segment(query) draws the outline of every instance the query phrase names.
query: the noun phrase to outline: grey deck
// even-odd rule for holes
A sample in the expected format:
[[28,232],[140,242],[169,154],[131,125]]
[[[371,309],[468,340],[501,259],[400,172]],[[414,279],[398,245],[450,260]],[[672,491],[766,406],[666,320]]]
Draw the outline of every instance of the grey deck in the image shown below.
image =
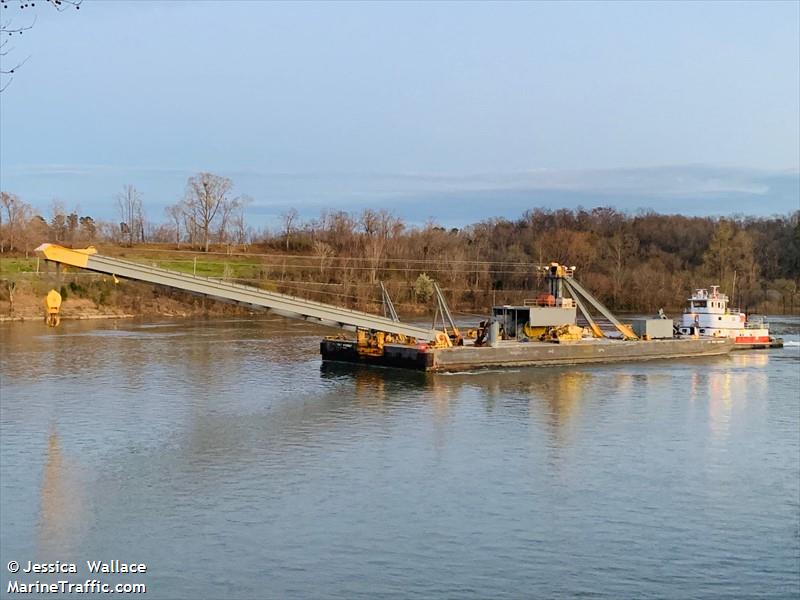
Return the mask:
[[731,352],[734,343],[725,339],[673,339],[647,341],[591,340],[559,344],[539,342],[524,343],[514,342],[501,343],[498,347],[480,347],[468,346],[434,350],[434,371],[457,371],[477,368],[572,364],[625,361],[650,360],[670,358],[720,355]]

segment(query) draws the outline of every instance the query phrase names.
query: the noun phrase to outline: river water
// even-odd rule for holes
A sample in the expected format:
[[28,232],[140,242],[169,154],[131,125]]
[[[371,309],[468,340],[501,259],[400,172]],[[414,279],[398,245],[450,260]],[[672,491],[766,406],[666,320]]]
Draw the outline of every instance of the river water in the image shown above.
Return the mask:
[[782,350],[743,352],[716,358],[563,368],[534,368],[450,375],[429,375],[386,369],[323,367],[317,354],[321,328],[262,317],[257,321],[153,322],[65,322],[55,331],[36,323],[0,325],[0,547],[3,596],[10,580],[54,582],[65,575],[8,573],[9,560],[77,562],[76,582],[89,578],[84,561],[97,559],[147,563],[146,575],[103,575],[104,581],[145,582],[148,598],[720,598],[797,598],[800,586],[800,319],[773,319],[791,345]]

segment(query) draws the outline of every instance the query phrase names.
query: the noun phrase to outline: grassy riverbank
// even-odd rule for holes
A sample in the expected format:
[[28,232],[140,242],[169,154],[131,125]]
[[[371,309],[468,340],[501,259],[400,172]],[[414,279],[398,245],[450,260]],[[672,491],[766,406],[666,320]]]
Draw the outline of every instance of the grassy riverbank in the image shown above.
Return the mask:
[[251,314],[246,309],[217,302],[213,300],[142,283],[119,280],[116,284],[112,277],[86,273],[66,273],[57,277],[49,273],[22,273],[2,279],[0,287],[0,321],[39,320],[44,317],[44,298],[50,289],[57,289],[62,296],[61,319],[86,319],[109,318],[218,316]]

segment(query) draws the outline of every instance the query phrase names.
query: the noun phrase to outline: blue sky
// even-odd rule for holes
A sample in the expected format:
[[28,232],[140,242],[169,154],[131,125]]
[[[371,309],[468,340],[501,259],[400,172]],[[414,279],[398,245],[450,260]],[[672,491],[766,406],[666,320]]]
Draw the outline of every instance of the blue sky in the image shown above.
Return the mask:
[[[163,206],[180,198],[188,176],[203,169],[232,177],[238,192],[253,197],[252,218],[266,224],[289,205],[310,216],[322,208],[386,207],[417,223],[431,217],[449,225],[491,216],[514,216],[533,206],[613,205],[630,211],[641,207],[690,214],[767,214],[800,208],[800,3],[423,3],[95,2],[85,0],[79,11],[56,12],[38,2],[36,28],[16,39],[11,58],[31,56],[0,99],[0,174],[2,187],[43,208],[54,198],[103,218],[114,218],[113,197],[125,183],[139,187],[152,218],[161,219]],[[2,14],[23,23],[30,17],[12,0]]]

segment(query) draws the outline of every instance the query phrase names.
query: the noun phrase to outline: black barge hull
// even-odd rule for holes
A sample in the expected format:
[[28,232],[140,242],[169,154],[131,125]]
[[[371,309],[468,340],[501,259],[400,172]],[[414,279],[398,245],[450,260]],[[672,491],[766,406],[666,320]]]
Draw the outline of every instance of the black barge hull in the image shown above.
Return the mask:
[[643,341],[599,340],[589,340],[566,343],[528,342],[503,342],[496,347],[478,347],[470,346],[436,349],[421,346],[385,345],[383,355],[359,354],[355,340],[326,339],[321,341],[321,353],[323,361],[332,361],[439,372],[451,371],[466,371],[484,368],[494,368],[620,362],[723,355],[729,353],[735,344],[729,339],[678,339]]

